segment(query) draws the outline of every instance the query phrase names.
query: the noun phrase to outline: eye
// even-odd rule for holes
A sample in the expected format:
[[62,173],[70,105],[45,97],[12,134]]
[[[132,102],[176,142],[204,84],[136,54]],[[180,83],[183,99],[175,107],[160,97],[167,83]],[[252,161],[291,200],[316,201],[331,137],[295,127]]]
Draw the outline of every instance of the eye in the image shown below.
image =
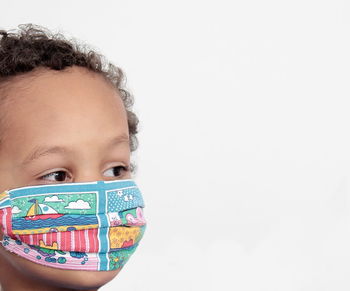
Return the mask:
[[128,171],[129,170],[128,167],[122,166],[117,166],[113,167],[109,169],[104,172],[105,176],[110,177],[121,176],[123,173]]
[[39,179],[43,180],[47,180],[57,182],[64,182],[66,179],[68,175],[69,174],[65,171],[61,170],[60,171],[52,172],[43,176],[42,175]]

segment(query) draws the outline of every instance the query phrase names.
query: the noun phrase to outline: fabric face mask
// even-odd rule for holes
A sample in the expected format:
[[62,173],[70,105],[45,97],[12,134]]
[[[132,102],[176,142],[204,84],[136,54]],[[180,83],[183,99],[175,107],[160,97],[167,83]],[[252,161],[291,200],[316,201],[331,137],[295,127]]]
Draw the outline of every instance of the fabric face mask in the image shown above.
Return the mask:
[[116,181],[100,181],[81,183],[74,183],[54,184],[24,187],[8,190],[0,194],[0,224],[3,228],[4,236],[1,243],[5,249],[33,262],[52,267],[64,269],[102,271],[114,270],[124,266],[137,247],[145,231],[146,223],[143,214],[144,203],[140,191],[133,180],[118,180]]

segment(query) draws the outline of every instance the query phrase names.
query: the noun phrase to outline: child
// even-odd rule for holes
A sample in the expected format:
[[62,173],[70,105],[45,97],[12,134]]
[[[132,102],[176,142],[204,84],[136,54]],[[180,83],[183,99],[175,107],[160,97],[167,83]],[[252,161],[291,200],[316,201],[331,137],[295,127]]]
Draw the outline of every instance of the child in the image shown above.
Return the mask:
[[[22,25],[16,33],[0,31],[0,191],[1,228],[0,235],[0,282],[3,291],[97,290],[117,275],[142,237],[145,225],[142,213],[143,206],[140,194],[131,180],[132,168],[129,155],[136,149],[137,117],[131,110],[132,97],[123,87],[123,75],[120,69],[105,61],[103,57],[92,51],[87,51],[66,40],[60,35],[53,35],[45,29],[32,25]],[[111,210],[113,200],[128,205],[123,211]],[[89,199],[99,199],[102,192],[112,196],[98,202]],[[69,225],[61,221],[64,217],[73,217]],[[87,187],[85,192],[81,190],[75,193],[74,186]],[[102,268],[101,256],[105,256],[107,264]],[[92,252],[92,241],[95,236],[97,243]],[[107,242],[100,239],[103,232],[107,237]],[[87,223],[87,219],[96,219],[95,223]]]

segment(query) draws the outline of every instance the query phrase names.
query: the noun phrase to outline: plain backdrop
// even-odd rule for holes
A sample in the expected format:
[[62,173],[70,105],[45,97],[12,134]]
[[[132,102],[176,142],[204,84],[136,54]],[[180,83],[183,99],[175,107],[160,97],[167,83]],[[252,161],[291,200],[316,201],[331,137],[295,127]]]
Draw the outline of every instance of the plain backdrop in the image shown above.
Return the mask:
[[349,200],[350,164],[349,112],[350,42],[350,2],[345,0],[241,1],[79,1],[7,1],[1,0],[0,28],[11,29],[22,23],[35,23],[76,38],[96,49],[126,72],[129,88],[135,96],[135,109],[140,119],[139,149],[133,157],[138,166],[136,178],[146,202],[145,215],[148,221],[148,228],[138,249],[118,276],[100,290],[176,291],[180,290],[297,291],[350,290],[350,204]]

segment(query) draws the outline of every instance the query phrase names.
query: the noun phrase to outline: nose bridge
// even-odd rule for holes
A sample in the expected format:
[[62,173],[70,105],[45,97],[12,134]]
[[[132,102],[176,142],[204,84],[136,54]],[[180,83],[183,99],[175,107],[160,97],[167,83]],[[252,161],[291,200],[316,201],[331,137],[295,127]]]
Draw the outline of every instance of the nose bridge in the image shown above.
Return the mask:
[[73,182],[91,182],[101,180],[105,179],[104,178],[101,172],[99,165],[91,160],[88,160],[84,163],[80,163],[73,173]]
[[83,176],[78,176],[74,177],[73,182],[92,182],[102,180],[104,180],[102,176],[103,175],[81,175]]
[[101,172],[100,174],[99,168],[95,168],[97,167],[94,168],[84,169],[84,171],[77,172],[75,176],[72,178],[74,178],[74,182],[90,182],[99,180],[103,180],[104,178],[102,174]]

